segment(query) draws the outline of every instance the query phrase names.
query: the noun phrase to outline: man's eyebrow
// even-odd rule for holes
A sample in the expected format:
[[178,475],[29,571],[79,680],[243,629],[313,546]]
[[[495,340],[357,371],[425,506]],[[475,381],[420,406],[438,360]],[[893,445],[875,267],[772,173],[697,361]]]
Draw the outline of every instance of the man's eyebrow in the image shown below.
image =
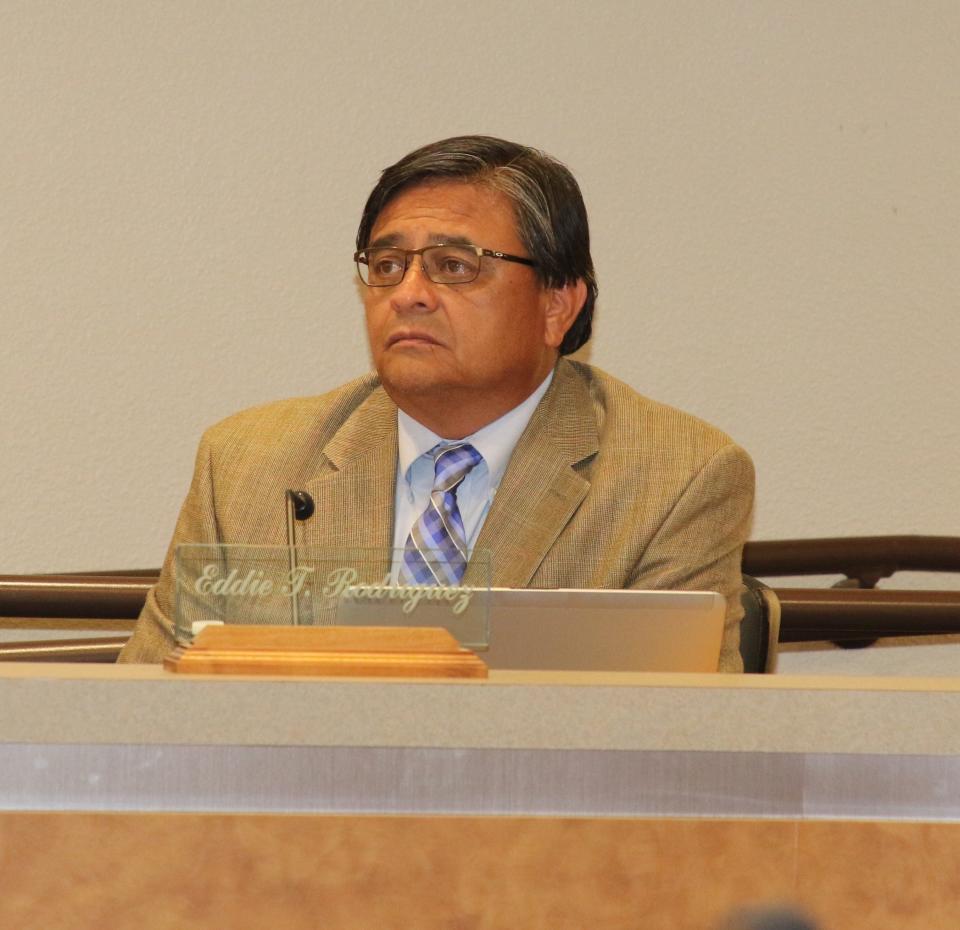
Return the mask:
[[430,242],[438,244],[461,245],[474,246],[473,240],[467,237],[460,235],[437,234],[430,237]]
[[[437,233],[428,237],[429,244],[444,244],[474,246],[473,240],[462,235]],[[399,247],[404,237],[398,233],[390,233],[378,237],[370,242],[368,248],[387,247]]]
[[388,247],[397,246],[401,239],[400,235],[396,233],[379,236],[378,238],[370,242],[368,247],[372,248],[377,247]]

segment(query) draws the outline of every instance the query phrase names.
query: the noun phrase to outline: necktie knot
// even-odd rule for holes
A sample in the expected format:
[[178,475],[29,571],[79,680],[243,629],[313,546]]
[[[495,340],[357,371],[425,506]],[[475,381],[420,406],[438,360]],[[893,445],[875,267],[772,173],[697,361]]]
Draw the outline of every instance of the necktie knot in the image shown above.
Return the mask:
[[440,443],[431,449],[428,454],[434,458],[434,478],[433,491],[449,492],[454,491],[474,467],[483,460],[480,454],[470,443]]

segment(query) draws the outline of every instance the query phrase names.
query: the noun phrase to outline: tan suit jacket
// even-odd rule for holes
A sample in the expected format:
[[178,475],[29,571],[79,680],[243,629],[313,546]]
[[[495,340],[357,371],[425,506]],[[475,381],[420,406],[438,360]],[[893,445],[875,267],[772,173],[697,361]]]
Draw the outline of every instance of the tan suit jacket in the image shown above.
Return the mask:
[[[517,444],[474,548],[493,551],[493,585],[502,587],[695,589],[720,591],[729,601],[720,668],[739,671],[740,563],[752,509],[754,478],[750,458],[723,433],[691,416],[638,395],[626,385],[588,365],[560,359],[552,383]],[[298,544],[347,548],[392,546],[397,449],[397,409],[372,374],[319,397],[282,401],[238,413],[210,429],[201,440],[194,476],[158,584],[153,588],[121,661],[156,662],[172,647],[173,550],[178,543],[286,543],[285,492],[287,488],[308,490],[317,505],[314,516],[298,526]]]

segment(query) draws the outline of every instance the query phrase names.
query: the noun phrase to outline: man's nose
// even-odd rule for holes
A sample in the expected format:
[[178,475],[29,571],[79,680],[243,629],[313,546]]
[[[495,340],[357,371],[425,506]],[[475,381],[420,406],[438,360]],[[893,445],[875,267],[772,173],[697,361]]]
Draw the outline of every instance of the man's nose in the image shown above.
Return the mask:
[[435,310],[439,302],[439,297],[436,284],[429,279],[424,268],[422,255],[412,255],[402,281],[392,288],[391,303],[398,312],[422,311],[427,312]]

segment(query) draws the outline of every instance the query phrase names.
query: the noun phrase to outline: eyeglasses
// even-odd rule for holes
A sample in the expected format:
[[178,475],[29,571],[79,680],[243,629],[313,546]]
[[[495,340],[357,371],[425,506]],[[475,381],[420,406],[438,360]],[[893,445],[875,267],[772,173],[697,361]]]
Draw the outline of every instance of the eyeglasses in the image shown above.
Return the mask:
[[412,250],[393,247],[377,247],[356,251],[354,257],[360,278],[365,285],[372,287],[395,286],[402,281],[413,257],[419,254],[423,270],[429,280],[439,284],[466,284],[476,279],[480,273],[482,258],[487,257],[536,267],[537,263],[531,259],[471,245],[444,245],[440,244]]

